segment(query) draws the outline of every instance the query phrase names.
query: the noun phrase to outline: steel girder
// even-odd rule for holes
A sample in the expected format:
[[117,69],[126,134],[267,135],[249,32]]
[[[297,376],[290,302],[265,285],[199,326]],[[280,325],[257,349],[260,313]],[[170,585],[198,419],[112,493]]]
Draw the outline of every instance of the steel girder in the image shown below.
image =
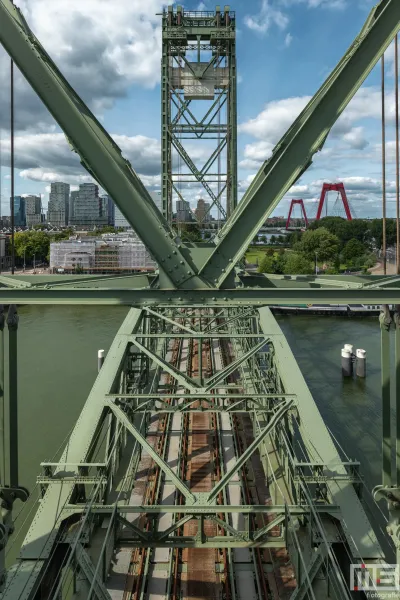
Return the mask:
[[9,0],[0,0],[0,41],[62,129],[74,151],[80,156],[82,164],[117,204],[121,211],[134,228],[160,266],[165,278],[165,285],[179,286],[193,276],[192,263],[182,253],[181,248],[167,222],[158,210],[140,179],[133,170],[129,162],[123,158],[119,148],[60,72],[29,27],[19,9]]
[[[160,285],[165,288],[190,289],[231,286],[233,269],[245,252],[251,240],[284,194],[310,164],[313,154],[322,148],[330,129],[385,50],[400,28],[400,6],[397,0],[383,0],[371,13],[362,31],[342,60],[276,147],[271,158],[263,166],[222,230],[216,245],[210,244],[203,247],[192,245],[185,246],[176,240],[167,222],[155,206],[141,182],[114,142],[64,78],[31,31],[18,8],[9,0],[0,0],[0,41],[52,114],[81,158],[82,163],[114,200],[159,264],[161,274]],[[192,27],[193,32],[178,44],[184,48],[189,36],[209,34],[209,27]],[[163,143],[163,173],[172,167],[167,143]],[[164,177],[163,186],[164,212],[168,211],[166,196],[171,193]],[[162,99],[166,122],[170,117],[166,105],[168,98],[164,92]],[[230,145],[235,147],[235,129],[230,134]],[[234,177],[229,195],[236,195]],[[237,106],[232,102],[231,118]],[[169,76],[164,67],[162,77]],[[164,57],[169,52],[164,44]],[[236,78],[233,70],[229,76]]]
[[[162,25],[163,31],[161,96],[162,100],[162,189],[163,211],[168,221],[172,223],[172,198],[173,190],[180,200],[184,199],[178,188],[180,182],[200,183],[211,202],[210,206],[205,215],[196,216],[197,221],[202,224],[207,220],[213,207],[217,207],[223,218],[229,217],[237,204],[237,149],[236,139],[237,119],[236,96],[235,20],[231,19],[229,23],[225,23],[225,17],[218,22],[217,11],[212,18],[200,14],[202,26],[194,14],[175,10],[171,5],[162,15]],[[181,92],[185,85],[181,75],[183,69],[201,84],[203,77],[214,73],[222,73],[224,68],[228,83],[221,88],[216,77],[214,99],[202,117],[198,116],[199,103],[193,98],[182,97]],[[187,139],[198,140],[212,139],[217,140],[216,146],[203,166],[199,169],[189,155],[182,142]],[[211,169],[226,148],[226,172],[217,179]],[[173,171],[173,149],[180,157],[190,172],[182,174]],[[192,63],[186,56],[188,52],[193,54],[194,46],[197,57]],[[211,51],[211,58],[204,62],[202,51]],[[226,120],[221,121],[222,108],[226,106]],[[213,183],[220,184],[220,190],[215,193]],[[224,194],[226,195],[226,205],[221,201]],[[195,46],[189,43],[191,39],[196,40]],[[227,67],[222,67],[222,62],[226,62]],[[208,40],[208,44],[203,44],[204,40]]]
[[[306,530],[309,521],[318,527],[334,518],[347,536],[352,553],[358,558],[355,545],[365,551],[365,558],[374,558],[381,551],[367,520],[363,525],[369,541],[360,540],[364,513],[353,487],[357,480],[351,470],[354,466],[341,462],[325,429],[322,420],[283,335],[267,308],[249,312],[248,307],[225,309],[223,317],[218,310],[194,309],[184,312],[172,306],[150,311],[131,309],[112,345],[65,450],[58,463],[42,463],[44,474],[38,478],[43,494],[40,507],[27,535],[20,553],[21,562],[8,576],[4,599],[33,597],[59,543],[68,544],[70,565],[82,559],[81,547],[85,545],[88,533],[101,515],[110,516],[114,525],[100,530],[104,547],[119,544],[138,547],[199,547],[228,548],[283,547],[292,539],[297,539],[298,518]],[[219,369],[226,374],[214,384],[219,388],[206,390],[208,381],[196,392],[210,403],[203,410],[214,413],[214,405],[229,413],[228,397],[232,394],[232,407],[244,399],[234,397],[244,394],[254,416],[255,440],[230,469],[224,472],[221,480],[210,493],[194,493],[174,472],[164,457],[153,451],[147,442],[144,423],[151,412],[142,412],[144,420],[138,425],[136,410],[140,402],[153,398],[156,404],[175,402],[174,407],[186,411],[189,403],[197,400],[183,391],[171,393],[174,385],[163,383],[161,377],[166,361],[169,338],[188,343],[196,337],[205,340],[209,329],[213,341],[224,340],[229,333],[237,354],[246,355],[246,359],[235,364],[244,390],[239,391],[226,379],[231,371],[222,365]],[[282,459],[281,464],[297,492],[295,504],[287,497],[280,506],[239,506],[215,503],[217,491],[240,484],[240,480],[232,482],[232,477],[258,448],[265,460],[271,438],[279,440],[278,451]],[[123,502],[111,503],[108,499],[118,485],[116,478],[119,456],[123,447],[131,456],[130,476],[133,483],[142,451],[149,452],[164,474],[165,482],[180,489],[186,498],[185,505],[127,505]],[[294,406],[300,422],[300,430],[307,448],[311,430],[316,449],[327,463],[309,453],[314,478],[307,477],[307,465],[297,461],[292,477],[280,432],[287,431],[287,416]],[[144,379],[131,370],[130,356],[137,353],[136,339],[140,339],[155,360],[138,362],[148,373]],[[227,518],[220,523],[220,515],[271,515],[272,520],[259,527],[253,519],[247,519],[247,528],[233,527]],[[90,585],[102,595],[105,570],[87,561],[84,566]],[[104,456],[97,457],[97,445],[110,418],[117,434],[115,443],[109,442]],[[307,494],[308,486],[323,481],[331,491],[330,496],[315,504]],[[199,519],[199,530],[196,536],[176,536],[176,528],[193,519]],[[227,535],[207,537],[204,533],[204,519],[215,520]],[[172,513],[182,517],[163,532],[158,529],[158,516],[165,513]],[[82,515],[78,532],[68,529],[76,514]],[[319,551],[325,560],[318,559],[318,569],[330,559],[322,544]],[[134,519],[141,514],[147,517],[149,527],[144,529]],[[277,525],[281,530],[281,536],[270,536],[270,530]],[[194,317],[202,312],[202,325],[192,325]],[[188,329],[193,329],[194,337],[182,337]],[[268,410],[257,410],[259,403]],[[315,440],[315,429],[321,431]],[[244,331],[253,331],[246,338]],[[258,352],[248,352],[253,346]],[[310,573],[316,569],[311,563]],[[258,314],[261,330],[257,325]],[[353,511],[349,521],[348,512]]]
[[400,29],[400,3],[396,0],[382,0],[371,12],[362,30],[331,74],[274,149],[271,158],[264,163],[250,185],[240,203],[218,236],[220,241],[200,272],[208,281],[212,281],[218,287],[227,287],[232,268],[238,262],[265,221],[285,194],[310,165],[314,154],[322,149],[330,130]]
[[308,304],[400,304],[400,277],[361,276],[353,278],[349,277],[267,276],[249,275],[241,277],[239,286],[232,289],[207,289],[195,290],[161,289],[154,287],[135,287],[135,277],[122,278],[120,285],[117,278],[75,278],[63,280],[63,276],[46,278],[32,275],[17,279],[10,276],[3,276],[0,291],[0,304],[47,304],[122,305],[153,308],[172,305],[184,308],[202,307],[261,306]]

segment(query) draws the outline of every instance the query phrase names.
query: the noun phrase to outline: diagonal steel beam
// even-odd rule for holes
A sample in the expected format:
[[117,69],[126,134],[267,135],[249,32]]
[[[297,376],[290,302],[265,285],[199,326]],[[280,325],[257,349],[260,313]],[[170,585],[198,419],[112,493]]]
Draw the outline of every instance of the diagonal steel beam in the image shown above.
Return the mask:
[[216,515],[214,515],[207,517],[211,520],[215,522],[220,525],[223,529],[231,534],[235,539],[244,541],[248,541],[248,538],[231,526],[225,521],[220,518]]
[[276,207],[284,195],[309,166],[315,153],[321,150],[331,129],[400,29],[400,6],[398,0],[382,0],[371,12],[362,30],[337,66],[274,149],[271,157],[264,163],[240,202],[218,236],[220,240],[211,256],[199,272],[209,281],[217,281],[217,287],[222,287],[228,284],[230,273],[239,260],[266,219]]
[[120,514],[118,514],[118,521],[126,527],[132,531],[140,538],[145,541],[149,538],[148,533],[141,530],[128,520]]
[[221,371],[207,381],[207,385],[205,389],[206,392],[210,390],[227,377],[233,372],[244,362],[250,358],[255,354],[269,341],[265,338],[253,347],[246,353],[228,365]]
[[213,489],[207,498],[207,503],[210,504],[214,502],[219,494],[229,483],[233,477],[240,469],[250,457],[262,442],[264,439],[274,428],[291,407],[294,401],[290,400],[287,400],[284,404],[274,415],[269,422],[266,427],[262,429],[257,437],[237,460],[230,470],[226,473]]
[[144,310],[148,313],[161,319],[181,329],[188,332],[189,333],[194,334],[198,333],[196,331],[182,324],[181,324],[174,320],[168,317],[164,314],[156,311],[148,307],[144,307]]
[[180,478],[176,476],[174,472],[162,458],[147,441],[130,421],[124,412],[114,403],[114,402],[110,401],[106,403],[118,419],[135,438],[143,448],[153,459],[160,468],[168,477],[176,487],[190,502],[194,502],[195,498],[194,496]]
[[280,514],[265,526],[259,530],[257,532],[255,536],[254,537],[254,541],[256,541],[262,537],[269,531],[281,523],[285,520],[285,514]]
[[77,561],[89,583],[93,586],[93,591],[98,599],[99,600],[112,600],[111,596],[101,579],[99,575],[95,573],[95,569],[90,557],[82,545],[78,544],[76,551]]
[[194,519],[193,515],[186,515],[183,517],[178,521],[173,524],[167,529],[164,531],[160,532],[159,531],[155,537],[156,541],[160,541],[166,538],[172,533],[189,521]]
[[90,174],[112,198],[154,257],[163,273],[172,286],[182,285],[193,273],[192,263],[183,254],[180,247],[175,241],[175,235],[165,219],[155,205],[144,185],[127,160],[123,157],[120,149],[63,76],[29,27],[19,9],[9,0],[0,0],[0,42],[65,133],[71,146],[80,157],[82,164]]
[[147,356],[171,375],[183,386],[193,392],[200,388],[199,384],[185,374],[181,372],[172,365],[151,351],[143,345],[133,336],[129,338],[134,345]]

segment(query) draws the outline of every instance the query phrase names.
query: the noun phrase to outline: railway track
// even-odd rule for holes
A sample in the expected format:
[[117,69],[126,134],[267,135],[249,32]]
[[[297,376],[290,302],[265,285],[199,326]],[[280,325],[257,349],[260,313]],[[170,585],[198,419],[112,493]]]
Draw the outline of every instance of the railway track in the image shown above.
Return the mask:
[[[272,555],[269,551],[257,548],[155,548],[136,548],[129,550],[129,564],[123,596],[123,600],[248,600],[269,600],[286,597],[280,594],[279,569],[274,569]],[[209,493],[251,441],[252,425],[250,418],[209,412],[155,414],[149,417],[146,440],[195,493]],[[175,338],[168,342],[166,358],[169,363],[194,379],[203,380],[210,377],[234,360],[234,352],[229,340],[204,340],[201,344],[195,339]],[[185,503],[182,494],[166,480],[159,467],[147,453],[143,451],[130,503],[136,505],[161,503],[181,505]],[[239,472],[219,495],[217,504],[266,503],[270,501],[261,464],[255,465],[254,459]],[[229,535],[223,524],[244,530],[247,526],[243,515],[219,513],[216,518],[183,519],[184,514],[165,514],[158,518],[157,530],[161,532],[182,520],[182,525],[175,531],[178,536],[202,535],[209,537]],[[174,377],[164,372],[160,376],[160,385],[165,391],[166,385],[170,393],[182,391]],[[148,531],[151,523],[143,516],[132,523]],[[195,326],[201,315],[200,311],[189,319],[189,324]],[[197,399],[192,408],[206,407],[205,401]],[[230,375],[231,382],[235,384],[235,376]]]

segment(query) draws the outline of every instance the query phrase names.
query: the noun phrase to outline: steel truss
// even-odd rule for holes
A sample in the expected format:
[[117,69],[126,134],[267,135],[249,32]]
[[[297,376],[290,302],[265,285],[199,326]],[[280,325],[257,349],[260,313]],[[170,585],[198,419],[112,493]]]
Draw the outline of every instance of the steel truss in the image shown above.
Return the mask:
[[[282,332],[268,309],[231,308],[223,311],[219,308],[182,310],[171,306],[130,310],[113,343],[65,449],[57,462],[42,462],[43,474],[38,477],[41,491],[40,508],[21,548],[19,564],[8,575],[3,599],[33,598],[39,586],[54,578],[61,557],[66,565],[57,585],[61,586],[68,570],[74,578],[74,586],[82,585],[98,598],[108,598],[107,575],[114,549],[121,547],[164,548],[288,548],[301,594],[311,586],[317,594],[326,593],[328,585],[338,599],[350,597],[342,566],[366,558],[370,561],[382,560],[382,551],[366,517],[360,498],[359,463],[342,461],[331,439]],[[171,412],[183,414],[189,410],[239,416],[242,411],[252,416],[255,440],[232,463],[209,493],[194,493],[158,451],[146,439],[154,415]],[[232,361],[223,363],[211,376],[193,378],[169,367],[171,346],[185,343],[189,353],[195,339],[199,356],[202,345],[211,344],[215,352],[223,350],[228,339],[233,352]],[[224,491],[241,484],[237,476],[255,453],[260,456],[275,502],[270,505],[236,505],[220,501]],[[183,504],[131,504],[141,455],[149,453],[161,472],[164,485],[173,485],[185,500]],[[177,535],[181,526],[195,519],[199,525],[196,535]],[[294,435],[300,435],[307,456],[297,456],[293,443]],[[218,524],[217,536],[206,536],[204,525],[211,520]],[[330,544],[339,537],[344,548],[333,555]],[[164,530],[160,525],[163,514],[172,514],[172,522]],[[234,525],[234,515],[242,515],[244,526]],[[85,584],[77,576],[76,564],[85,575]]]
[[[211,219],[211,212],[217,210],[220,218],[225,220],[233,212],[237,202],[237,154],[236,141],[237,119],[236,92],[235,14],[226,7],[222,14],[219,8],[205,17],[201,11],[188,11],[179,6],[175,9],[171,5],[163,14],[162,78],[161,85],[162,109],[162,199],[164,216],[172,223],[173,210],[172,197],[185,201],[179,186],[183,183],[200,186],[206,196],[208,207],[195,215],[197,222],[202,225]],[[215,140],[205,147],[210,153],[202,167],[198,168],[185,147],[186,140]],[[181,160],[186,172],[177,172],[176,167]],[[224,162],[224,173],[220,172],[222,155],[226,155]],[[203,116],[198,116],[202,104],[206,104]]]

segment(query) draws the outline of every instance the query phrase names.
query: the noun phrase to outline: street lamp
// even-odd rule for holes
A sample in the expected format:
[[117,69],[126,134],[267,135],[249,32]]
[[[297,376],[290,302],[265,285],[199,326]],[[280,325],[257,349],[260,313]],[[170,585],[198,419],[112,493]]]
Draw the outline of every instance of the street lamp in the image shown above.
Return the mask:
[[33,271],[35,275],[35,253],[33,256]]
[[318,253],[316,252],[315,252],[315,275],[319,274],[318,273],[318,269],[317,262]]
[[26,262],[25,257],[26,249],[24,246],[24,261],[23,270],[25,273],[26,266]]

